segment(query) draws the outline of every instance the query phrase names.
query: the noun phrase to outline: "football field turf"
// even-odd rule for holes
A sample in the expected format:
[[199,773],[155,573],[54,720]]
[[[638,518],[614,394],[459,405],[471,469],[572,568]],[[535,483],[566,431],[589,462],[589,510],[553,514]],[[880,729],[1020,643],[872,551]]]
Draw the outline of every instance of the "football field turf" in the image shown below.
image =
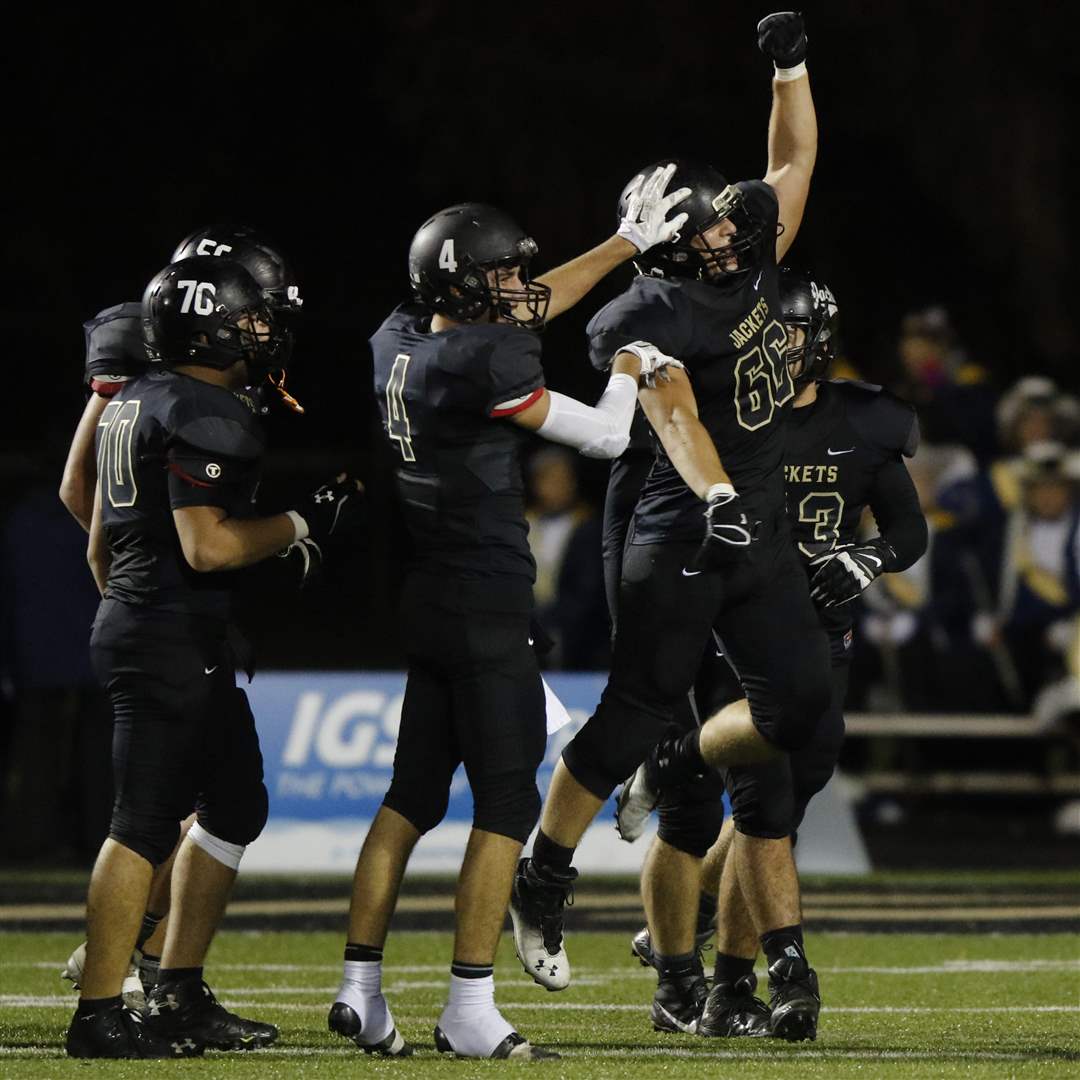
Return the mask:
[[654,979],[629,956],[627,932],[579,933],[568,936],[575,983],[561,994],[548,993],[521,974],[509,935],[503,939],[497,970],[498,999],[505,1014],[531,1041],[560,1050],[563,1060],[543,1063],[465,1062],[444,1058],[433,1049],[432,1028],[444,1000],[451,936],[444,932],[406,931],[392,936],[387,953],[385,988],[400,1029],[417,1050],[412,1060],[374,1060],[327,1031],[326,1016],[340,973],[341,934],[321,931],[222,933],[209,960],[208,975],[221,1001],[244,1014],[277,1023],[283,1032],[276,1047],[247,1054],[208,1053],[204,1059],[165,1063],[119,1062],[87,1064],[64,1059],[61,1041],[75,1001],[57,975],[74,941],[70,933],[4,932],[0,962],[0,1078],[105,1075],[121,1077],[352,1077],[365,1073],[403,1077],[534,1072],[579,1080],[627,1075],[677,1077],[1060,1077],[1080,1075],[1080,934],[815,933],[807,943],[820,976],[824,1003],[817,1043],[790,1044],[768,1040],[714,1040],[653,1032],[647,1015]]

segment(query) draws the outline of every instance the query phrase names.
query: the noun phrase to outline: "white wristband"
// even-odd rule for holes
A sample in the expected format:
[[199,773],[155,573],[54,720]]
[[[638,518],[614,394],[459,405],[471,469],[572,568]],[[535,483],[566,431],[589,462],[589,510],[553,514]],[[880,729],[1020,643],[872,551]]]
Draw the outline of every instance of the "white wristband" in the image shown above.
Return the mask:
[[286,512],[286,514],[292,522],[295,533],[293,541],[294,542],[307,538],[309,535],[309,528],[305,519],[296,510],[291,510]]
[[705,501],[710,502],[715,498],[722,497],[733,498],[737,496],[734,487],[729,483],[722,482],[711,485],[707,491]]
[[807,69],[805,61],[804,61],[791,68],[786,68],[774,67],[774,78],[778,81],[795,81],[807,75]]

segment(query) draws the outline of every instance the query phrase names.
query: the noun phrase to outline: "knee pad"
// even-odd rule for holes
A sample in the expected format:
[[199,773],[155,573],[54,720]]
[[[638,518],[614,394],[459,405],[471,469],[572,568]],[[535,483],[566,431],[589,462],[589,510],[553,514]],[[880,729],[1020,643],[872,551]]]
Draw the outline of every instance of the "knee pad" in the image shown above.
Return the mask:
[[180,825],[176,818],[158,819],[149,819],[144,815],[136,816],[119,807],[114,807],[109,834],[110,838],[144,858],[156,868],[169,858],[179,839]]
[[237,870],[247,845],[226,841],[214,835],[196,821],[189,830],[187,838],[193,843],[221,864],[233,870]]
[[441,822],[447,810],[450,792],[449,782],[444,786],[430,785],[418,789],[416,784],[401,784],[395,778],[383,800],[383,805],[401,815],[422,834],[427,833]]
[[257,839],[266,823],[268,815],[268,793],[261,779],[242,790],[229,793],[229,798],[200,804],[197,808],[197,823],[214,837],[233,845],[245,846]]
[[613,691],[610,683],[596,711],[563,750],[562,759],[567,768],[579,783],[599,799],[606,800],[613,790],[633,773],[664,734],[667,723],[671,720],[673,706],[666,707],[657,702],[646,702],[635,697]]
[[675,849],[697,858],[704,858],[719,835],[724,821],[723,786],[718,774],[714,773],[686,785],[678,792],[664,798],[658,806],[659,838]]
[[508,837],[524,844],[539,819],[541,804],[540,795],[535,783],[535,774],[515,771],[473,782],[474,810],[473,827],[481,830]]
[[732,814],[736,830],[745,835],[767,839],[778,839],[790,835],[794,825],[794,796],[790,760],[786,756],[776,761],[757,766],[733,768],[728,771],[728,788],[731,800]]

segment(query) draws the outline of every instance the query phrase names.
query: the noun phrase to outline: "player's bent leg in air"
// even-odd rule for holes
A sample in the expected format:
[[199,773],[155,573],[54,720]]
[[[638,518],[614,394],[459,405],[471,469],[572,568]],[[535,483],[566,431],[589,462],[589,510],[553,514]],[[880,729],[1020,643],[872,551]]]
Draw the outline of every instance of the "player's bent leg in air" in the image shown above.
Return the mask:
[[195,821],[179,849],[172,872],[172,904],[158,982],[148,997],[144,1024],[154,1035],[181,1043],[185,1041],[218,1050],[253,1050],[275,1043],[279,1033],[275,1025],[243,1018],[223,1008],[202,976],[205,958],[226,906],[246,846],[258,837],[266,822],[268,803],[255,724],[245,692],[235,686],[231,669],[211,688],[203,707],[205,737],[200,744],[201,759]]
[[697,549],[695,544],[629,545],[624,563],[619,603],[619,619],[611,675],[596,712],[565,748],[554,772],[531,857],[522,861],[516,878],[511,908],[519,954],[527,974],[549,990],[561,990],[569,983],[569,965],[562,945],[563,913],[576,873],[571,866],[574,850],[605,800],[655,744],[693,684],[714,615],[721,600],[720,574],[682,575]]
[[811,744],[832,700],[828,643],[808,595],[805,576],[782,533],[773,549],[772,572],[765,576],[765,584],[742,602],[724,608],[715,627],[747,693],[746,700],[727,705],[701,727],[675,740],[664,740],[648,757],[652,778],[663,789],[710,767],[727,769],[737,836],[734,851],[741,889],[756,921],[769,965],[773,1033],[791,1039],[814,1038],[820,1005],[816,977],[806,959],[802,937],[798,882],[790,841],[795,806],[789,755]]

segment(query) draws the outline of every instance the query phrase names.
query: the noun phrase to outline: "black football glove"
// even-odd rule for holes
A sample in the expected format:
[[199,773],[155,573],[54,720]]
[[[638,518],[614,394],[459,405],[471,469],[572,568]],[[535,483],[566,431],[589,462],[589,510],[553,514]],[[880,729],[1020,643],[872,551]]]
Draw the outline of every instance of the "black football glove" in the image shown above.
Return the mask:
[[693,565],[695,570],[705,570],[712,569],[738,561],[747,554],[750,544],[756,539],[758,522],[751,524],[742,508],[737,493],[730,489],[710,496],[704,517],[706,526],[705,537],[695,556]]
[[811,560],[810,566],[817,568],[811,579],[811,597],[819,606],[827,608],[847,603],[860,595],[880,574],[890,571],[895,564],[896,556],[889,544],[881,536],[861,545],[845,545],[822,554]]
[[807,38],[801,13],[788,11],[769,14],[757,24],[758,47],[766,56],[772,60],[777,68],[784,69],[795,67],[806,59],[807,52]]
[[362,486],[360,482],[342,473],[331,482],[320,486],[295,509],[308,525],[308,535],[321,548],[332,538],[336,541],[346,540],[356,537],[363,531],[366,517]]
[[292,544],[278,553],[278,557],[285,561],[286,575],[296,588],[302,590],[316,584],[321,580],[323,559],[321,547],[309,536]]

